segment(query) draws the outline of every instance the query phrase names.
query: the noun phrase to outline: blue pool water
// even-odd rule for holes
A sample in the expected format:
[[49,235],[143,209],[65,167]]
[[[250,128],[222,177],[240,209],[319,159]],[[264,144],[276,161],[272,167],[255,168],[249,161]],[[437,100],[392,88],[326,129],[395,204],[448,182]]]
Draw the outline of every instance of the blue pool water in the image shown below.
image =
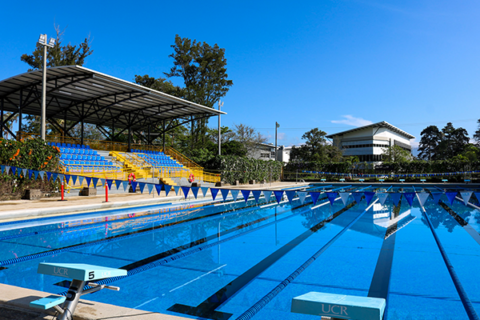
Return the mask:
[[[323,192],[315,205],[309,195],[303,205],[297,197],[290,203],[286,199],[279,204],[260,198],[258,205],[254,199],[222,202],[208,200],[139,207],[1,224],[0,226],[0,283],[60,294],[66,291],[64,279],[35,273],[40,262],[85,263],[127,269],[130,276],[108,282],[122,289],[118,292],[106,290],[83,297],[87,299],[137,309],[182,316],[195,319],[249,319],[252,314],[254,319],[319,319],[319,317],[290,313],[292,298],[312,291],[369,297],[385,297],[388,302],[384,319],[469,319],[468,314],[440,250],[441,245],[476,313],[480,313],[480,211],[475,197],[470,200],[473,206],[466,206],[457,198],[452,205],[444,194],[438,205],[430,197],[422,207],[416,197],[411,207],[404,197],[397,206],[389,198],[382,206],[375,195],[370,206],[364,199],[357,204],[351,195],[345,205],[338,196],[332,206]],[[345,192],[365,191],[384,192],[439,191],[434,186],[428,186],[311,185],[305,190]],[[316,256],[281,290],[268,294],[313,256]],[[260,303],[260,307],[247,317],[244,313]]]

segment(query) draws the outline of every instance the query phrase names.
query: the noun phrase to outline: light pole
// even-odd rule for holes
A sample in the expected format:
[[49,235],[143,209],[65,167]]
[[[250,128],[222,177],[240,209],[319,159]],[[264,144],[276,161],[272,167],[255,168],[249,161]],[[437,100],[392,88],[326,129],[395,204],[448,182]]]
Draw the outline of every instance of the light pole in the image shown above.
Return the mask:
[[277,128],[278,128],[281,126],[277,123],[279,122],[276,122],[275,133],[275,161],[277,161]]
[[41,139],[45,141],[46,137],[46,83],[47,79],[46,75],[47,63],[47,47],[54,47],[55,42],[55,38],[51,38],[47,44],[47,34],[41,34],[39,38],[38,43],[43,46],[44,50],[43,51],[43,64],[42,95],[42,99],[41,122]]
[[[218,154],[220,157],[221,153],[221,116],[219,112],[218,119]],[[222,105],[223,107],[224,102],[221,102],[219,99],[218,104],[218,109],[220,112]]]

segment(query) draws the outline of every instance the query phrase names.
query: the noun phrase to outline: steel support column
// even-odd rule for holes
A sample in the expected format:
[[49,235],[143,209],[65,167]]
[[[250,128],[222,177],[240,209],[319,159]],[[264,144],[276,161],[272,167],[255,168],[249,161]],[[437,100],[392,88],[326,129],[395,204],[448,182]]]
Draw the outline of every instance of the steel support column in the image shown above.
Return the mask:
[[147,141],[147,145],[151,145],[151,141],[150,130],[150,125],[148,125],[147,130],[148,130]]
[[82,103],[82,110],[81,127],[81,145],[85,144],[84,143],[84,118],[83,120],[84,114],[84,103]]
[[130,153],[131,149],[131,114],[129,114],[128,129],[128,150]]
[[165,120],[163,120],[163,152],[165,153],[166,135],[165,124]]
[[23,89],[20,90],[19,113],[19,125],[17,135],[17,140],[20,140],[21,136],[20,132],[22,132],[22,119],[23,115],[22,111],[23,105]]

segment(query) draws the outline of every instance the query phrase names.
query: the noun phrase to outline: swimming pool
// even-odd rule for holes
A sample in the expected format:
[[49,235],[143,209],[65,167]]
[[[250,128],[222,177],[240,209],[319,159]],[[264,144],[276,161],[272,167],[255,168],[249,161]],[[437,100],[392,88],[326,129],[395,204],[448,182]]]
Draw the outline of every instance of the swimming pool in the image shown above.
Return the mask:
[[[474,206],[479,204],[473,195],[466,207],[459,196],[451,203],[445,194],[438,204],[430,196],[422,206],[417,195],[411,205],[405,195],[411,192],[438,192],[439,187],[420,185],[325,185],[309,185],[306,191],[322,191],[315,205],[309,195],[303,203],[297,197],[290,203],[286,198],[278,204],[261,198],[258,204],[254,200],[220,201],[207,200],[140,207],[0,224],[0,282],[53,293],[64,293],[69,284],[56,277],[36,274],[39,262],[58,262],[85,263],[127,269],[129,276],[106,281],[122,288],[119,292],[102,291],[83,298],[132,308],[193,318],[220,319],[319,319],[319,317],[290,313],[292,298],[311,291],[387,298],[387,306],[384,319],[468,319],[465,296],[475,312],[480,313],[480,276],[477,271],[480,265],[480,210]],[[351,195],[343,203],[341,195],[332,192],[358,192],[376,192],[370,203],[364,197],[358,204]],[[385,192],[405,194],[396,206],[391,195],[382,206],[380,199]],[[460,187],[449,186],[447,191],[458,191]],[[456,283],[452,279],[452,268],[456,276]],[[459,296],[458,282],[462,289]]]

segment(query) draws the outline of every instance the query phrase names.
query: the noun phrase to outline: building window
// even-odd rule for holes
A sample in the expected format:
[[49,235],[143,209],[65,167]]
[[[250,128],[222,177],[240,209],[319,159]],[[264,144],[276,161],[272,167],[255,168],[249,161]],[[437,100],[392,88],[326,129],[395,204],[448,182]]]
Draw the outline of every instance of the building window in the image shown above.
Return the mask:
[[264,153],[262,152],[260,156],[262,158],[270,158],[270,154],[268,153]]

